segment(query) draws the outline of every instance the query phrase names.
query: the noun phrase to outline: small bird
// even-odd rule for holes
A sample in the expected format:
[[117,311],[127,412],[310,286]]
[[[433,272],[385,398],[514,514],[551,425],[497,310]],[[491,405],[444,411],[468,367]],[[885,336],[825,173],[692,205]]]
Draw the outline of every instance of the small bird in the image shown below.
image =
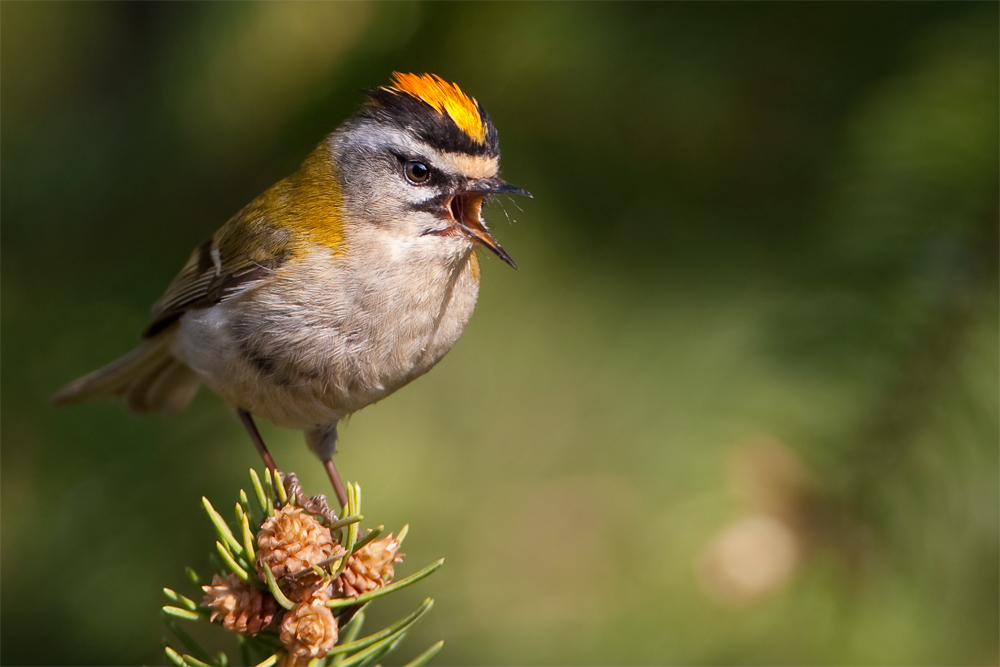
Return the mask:
[[254,423],[254,415],[303,432],[308,446],[324,464],[342,506],[347,502],[345,490],[333,461],[339,420],[385,397],[427,372],[454,346],[472,313],[479,293],[480,269],[475,249],[483,246],[515,269],[515,263],[490,232],[481,215],[484,202],[496,194],[531,195],[499,178],[498,132],[478,101],[438,76],[394,73],[391,84],[369,91],[360,110],[321,142],[296,171],[249,203],[195,250],[153,309],[143,342],[128,354],[62,388],[54,399],[58,405],[101,396],[119,396],[134,412],[175,412],[188,404],[203,381],[237,413],[269,469],[277,469]]

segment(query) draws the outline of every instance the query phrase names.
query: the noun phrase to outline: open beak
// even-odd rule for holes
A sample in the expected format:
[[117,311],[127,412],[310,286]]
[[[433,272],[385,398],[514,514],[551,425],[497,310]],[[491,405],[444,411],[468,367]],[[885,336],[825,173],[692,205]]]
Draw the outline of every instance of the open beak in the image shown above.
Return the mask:
[[471,181],[462,191],[454,196],[449,206],[457,228],[474,241],[486,247],[513,268],[517,268],[516,263],[500,245],[487,228],[481,216],[481,211],[484,200],[488,195],[505,194],[513,194],[531,197],[530,193],[520,188],[510,185],[498,178]]

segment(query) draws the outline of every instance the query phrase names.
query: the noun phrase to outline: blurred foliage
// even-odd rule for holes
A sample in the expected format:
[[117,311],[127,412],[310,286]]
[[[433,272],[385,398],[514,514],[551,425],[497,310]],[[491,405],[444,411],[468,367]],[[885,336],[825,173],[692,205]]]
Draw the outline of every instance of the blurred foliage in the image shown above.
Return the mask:
[[[107,402],[54,411],[47,401],[58,386],[131,348],[154,301],[196,244],[257,193],[283,176],[394,70],[437,72],[479,97],[500,129],[505,177],[536,195],[529,202],[499,202],[487,213],[521,270],[486,259],[479,308],[459,345],[434,372],[343,426],[339,468],[370,491],[371,511],[393,526],[408,520],[424,537],[409,559],[450,558],[435,580],[436,613],[407,640],[409,653],[444,637],[438,664],[995,664],[1000,658],[1000,522],[997,226],[1000,69],[996,3],[0,3],[0,166],[2,170],[2,579],[0,659],[4,664],[128,664],[160,662],[159,586],[200,557],[209,532],[192,497],[233,495],[257,456],[239,425],[207,390],[181,416],[138,418]],[[264,426],[276,459],[317,489],[325,477],[296,434]],[[399,616],[419,602],[404,595],[384,611],[376,626]]]

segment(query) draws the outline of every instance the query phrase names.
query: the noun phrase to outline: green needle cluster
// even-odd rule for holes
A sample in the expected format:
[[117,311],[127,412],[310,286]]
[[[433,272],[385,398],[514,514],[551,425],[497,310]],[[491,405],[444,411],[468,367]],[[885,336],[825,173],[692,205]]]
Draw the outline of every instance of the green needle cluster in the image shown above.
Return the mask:
[[[226,667],[231,661],[226,653],[211,654],[184,627],[191,623],[220,624],[237,638],[241,663],[261,667],[282,664],[316,667],[359,667],[378,663],[397,647],[411,627],[434,606],[430,597],[404,618],[370,635],[361,636],[365,607],[373,600],[396,592],[432,574],[444,563],[443,558],[396,582],[392,565],[402,560],[396,553],[409,528],[404,526],[397,537],[382,537],[383,525],[362,533],[361,492],[359,485],[349,483],[346,516],[340,519],[326,505],[321,496],[307,497],[302,492],[295,475],[266,470],[263,479],[251,469],[251,494],[241,489],[232,524],[226,521],[207,498],[202,498],[203,507],[218,537],[209,558],[214,571],[211,581],[202,578],[190,567],[185,570],[190,581],[206,593],[202,603],[168,588],[163,589],[169,603],[162,608],[165,625],[183,650],[171,646],[171,639],[165,639],[165,654],[173,665]],[[276,577],[269,563],[292,552],[285,564],[306,561],[300,569]],[[427,664],[444,644],[438,641],[408,664],[413,666]],[[276,550],[272,544],[281,538],[288,541]],[[261,541],[262,526],[270,538]]]

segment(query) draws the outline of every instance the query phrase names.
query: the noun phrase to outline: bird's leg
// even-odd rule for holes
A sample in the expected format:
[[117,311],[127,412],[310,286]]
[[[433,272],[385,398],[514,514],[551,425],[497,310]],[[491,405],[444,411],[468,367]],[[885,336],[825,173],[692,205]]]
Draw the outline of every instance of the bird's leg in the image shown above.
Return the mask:
[[348,501],[346,490],[332,458],[336,450],[337,434],[337,422],[320,426],[304,432],[308,447],[322,462],[326,470],[337,496],[339,502],[342,508],[346,509]]
[[348,502],[346,490],[335,465],[331,458],[323,461],[323,462],[336,494],[342,508],[346,509]]
[[251,414],[242,408],[238,408],[237,413],[240,419],[247,430],[252,440],[264,462],[266,467],[274,472],[278,470],[273,458],[269,452],[256,426]]

